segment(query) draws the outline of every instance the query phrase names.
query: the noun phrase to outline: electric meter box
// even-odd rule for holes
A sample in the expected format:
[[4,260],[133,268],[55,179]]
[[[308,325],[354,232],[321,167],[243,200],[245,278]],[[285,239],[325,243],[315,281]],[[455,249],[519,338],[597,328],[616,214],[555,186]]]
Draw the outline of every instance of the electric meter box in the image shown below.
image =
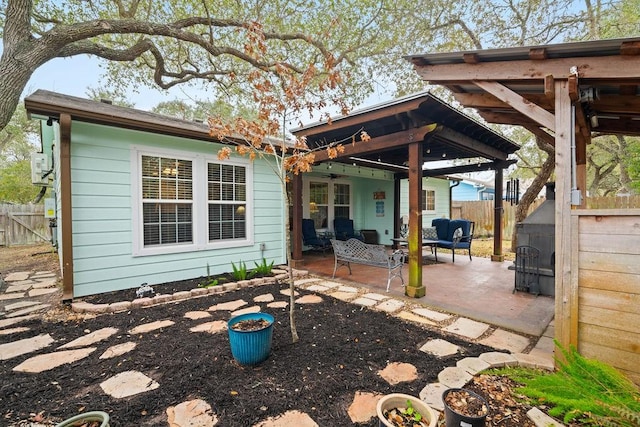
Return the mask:
[[38,185],[44,185],[48,184],[48,176],[43,177],[49,170],[49,165],[48,156],[43,153],[31,153],[31,175],[32,183]]
[[56,206],[55,199],[53,198],[47,198],[45,199],[44,200],[44,217],[47,218],[55,218],[56,216]]

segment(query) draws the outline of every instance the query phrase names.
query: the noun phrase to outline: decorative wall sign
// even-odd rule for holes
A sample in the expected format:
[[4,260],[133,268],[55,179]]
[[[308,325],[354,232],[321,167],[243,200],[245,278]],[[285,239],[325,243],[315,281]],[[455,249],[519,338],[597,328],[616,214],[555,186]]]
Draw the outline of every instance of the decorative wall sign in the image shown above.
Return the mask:
[[379,217],[384,217],[384,202],[382,201],[377,201],[376,204],[376,216]]
[[374,200],[383,200],[387,197],[386,196],[384,191],[376,191],[378,192],[374,192],[373,195]]

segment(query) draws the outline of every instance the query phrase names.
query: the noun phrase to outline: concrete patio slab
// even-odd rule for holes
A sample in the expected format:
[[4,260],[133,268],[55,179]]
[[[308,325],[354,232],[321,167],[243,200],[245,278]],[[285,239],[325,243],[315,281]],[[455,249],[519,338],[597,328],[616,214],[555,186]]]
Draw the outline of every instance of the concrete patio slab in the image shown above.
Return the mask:
[[52,344],[55,340],[48,334],[42,334],[37,336],[19,340],[3,344],[0,344],[0,360],[7,360],[18,356],[36,351],[46,347]]
[[156,389],[160,386],[156,381],[138,371],[124,371],[106,380],[99,385],[105,393],[115,398],[124,398]]
[[62,365],[72,363],[88,356],[96,350],[95,346],[86,348],[71,350],[59,351],[52,353],[35,356],[26,360],[17,366],[12,370],[18,372],[37,373],[50,370]]

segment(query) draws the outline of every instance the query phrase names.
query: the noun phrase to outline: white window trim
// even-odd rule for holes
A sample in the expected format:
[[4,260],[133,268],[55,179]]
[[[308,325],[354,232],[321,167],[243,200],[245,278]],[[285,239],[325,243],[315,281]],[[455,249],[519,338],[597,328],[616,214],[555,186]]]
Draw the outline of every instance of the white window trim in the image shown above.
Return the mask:
[[[132,146],[130,152],[131,180],[132,230],[132,252],[133,256],[143,256],[191,252],[205,250],[250,246],[254,245],[254,214],[253,191],[253,165],[249,160],[240,158],[228,159],[222,162],[214,155],[210,155],[142,146]],[[192,162],[193,198],[192,202],[193,242],[158,246],[145,248],[143,236],[143,219],[141,189],[142,184],[141,167],[141,160],[143,155],[184,159]],[[208,237],[208,205],[207,166],[208,162],[242,166],[246,168],[246,190],[247,194],[246,207],[246,218],[247,234],[245,239],[224,240],[209,242]]]
[[424,188],[422,189],[423,193],[423,197],[425,198],[424,202],[426,206],[426,196],[428,191],[432,191],[434,194],[434,209],[430,210],[428,209],[422,210],[423,215],[424,214],[431,214],[436,212],[436,208],[435,210],[437,198],[437,193],[436,189],[432,188]]

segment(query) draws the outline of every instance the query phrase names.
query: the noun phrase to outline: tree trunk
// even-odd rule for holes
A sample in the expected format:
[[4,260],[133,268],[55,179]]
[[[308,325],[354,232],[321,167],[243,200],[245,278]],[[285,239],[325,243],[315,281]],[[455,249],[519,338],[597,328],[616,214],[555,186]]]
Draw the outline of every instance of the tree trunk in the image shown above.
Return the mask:
[[295,291],[293,271],[291,260],[291,239],[289,213],[290,199],[286,190],[286,181],[281,179],[282,191],[285,196],[285,210],[284,214],[285,220],[285,241],[286,255],[289,279],[290,301],[290,309],[289,314],[292,338],[292,342],[295,343],[299,341],[295,320]]
[[[555,169],[555,151],[554,147],[546,143],[539,138],[536,137],[536,145],[541,149],[547,153],[547,158],[542,165],[540,170],[529,187],[525,192],[515,210],[515,222],[516,224],[523,221],[526,217],[529,209],[531,205],[535,200],[545,184],[553,173]],[[512,233],[512,249],[514,252],[517,245],[517,233]]]

